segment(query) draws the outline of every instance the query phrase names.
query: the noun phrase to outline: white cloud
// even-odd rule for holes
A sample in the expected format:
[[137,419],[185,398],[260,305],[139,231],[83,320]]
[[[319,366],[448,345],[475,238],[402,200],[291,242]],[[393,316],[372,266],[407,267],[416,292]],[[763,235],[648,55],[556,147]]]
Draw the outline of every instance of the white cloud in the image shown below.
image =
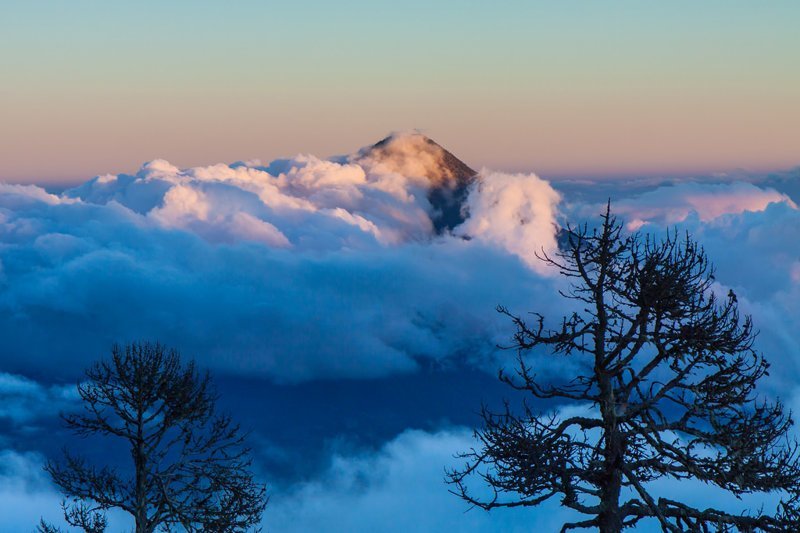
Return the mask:
[[343,531],[354,532],[435,532],[448,531],[471,532],[520,532],[538,528],[543,531],[557,531],[566,515],[555,502],[536,509],[497,510],[490,513],[477,509],[470,510],[467,504],[449,492],[444,480],[446,467],[460,466],[460,461],[452,455],[473,445],[470,433],[461,428],[430,433],[410,429],[374,452],[362,455],[333,455],[329,468],[318,478],[276,491],[264,516],[264,528],[288,533],[310,531],[326,532]]
[[[285,487],[276,487],[262,521],[266,529],[291,533],[308,531],[393,532],[417,531],[422,532],[456,531],[463,532],[491,532],[558,531],[564,523],[582,519],[582,515],[561,506],[558,496],[536,507],[499,508],[488,512],[472,507],[448,491],[449,487],[445,482],[445,469],[463,468],[463,460],[453,457],[456,453],[468,450],[477,445],[470,431],[463,428],[453,428],[432,433],[418,430],[407,430],[375,451],[359,454],[333,454],[327,469],[314,479]],[[663,496],[676,500],[737,513],[762,509],[773,512],[778,499],[777,495],[751,494],[739,499],[721,489],[698,482],[664,478],[648,485],[648,489],[656,498]],[[481,479],[476,476],[469,480],[472,494],[491,495]],[[656,520],[646,520],[637,525],[636,531],[651,532],[661,531]]]
[[498,245],[522,258],[528,266],[542,272],[545,266],[535,255],[543,250],[552,253],[556,246],[556,216],[560,195],[545,181],[534,175],[497,173],[484,170],[481,174],[481,179],[473,188],[468,198],[467,207],[469,218],[457,229],[459,233]]
[[[325,377],[369,377],[416,370],[420,359],[468,358],[480,363],[493,355],[496,343],[506,338],[505,321],[493,311],[498,303],[524,310],[526,301],[549,285],[516,257],[531,263],[526,246],[552,247],[557,196],[547,183],[535,177],[484,173],[485,188],[472,190],[469,204],[482,222],[463,226],[475,239],[434,234],[427,192],[430,178],[414,174],[437,168],[441,149],[423,151],[428,159],[417,169],[411,156],[416,139],[398,141],[401,151],[378,161],[360,156],[339,163],[302,155],[265,166],[241,164],[180,169],[161,159],[146,164],[134,175],[100,176],[58,197],[31,186],[0,191],[0,283],[0,332],[6,341],[4,364],[9,371],[29,373],[51,364],[56,375],[69,378],[106,351],[112,342],[142,338],[159,339],[216,368],[292,381]],[[505,239],[517,215],[529,219],[525,229]],[[493,279],[514,280],[494,285],[485,281]]]
[[[0,332],[7,343],[2,362],[8,371],[26,373],[53,364],[53,372],[70,376],[105,352],[112,342],[143,338],[160,339],[220,370],[260,374],[287,381],[329,377],[369,377],[416,370],[421,359],[468,358],[488,364],[498,343],[507,339],[510,325],[492,311],[500,303],[517,312],[546,309],[552,317],[567,307],[554,290],[563,280],[546,276],[535,252],[554,250],[557,220],[596,220],[603,206],[580,201],[580,193],[563,201],[549,183],[531,174],[508,174],[484,170],[470,190],[466,206],[469,217],[449,235],[434,235],[427,193],[431,173],[442,167],[442,150],[412,134],[389,141],[380,157],[369,151],[329,161],[306,155],[262,165],[256,162],[181,169],[163,160],[150,161],[134,175],[100,176],[58,197],[33,186],[0,186]],[[787,365],[786,379],[794,378],[798,347],[790,332],[800,329],[800,309],[795,305],[800,255],[797,245],[798,211],[793,202],[781,193],[746,183],[684,183],[662,187],[656,182],[613,205],[629,225],[657,231],[676,222],[703,243],[719,269],[718,281],[739,291],[763,332],[759,340],[775,363]]]
[[625,216],[628,220],[628,228],[635,231],[647,223],[666,224],[676,224],[684,221],[692,214],[696,215],[701,222],[710,222],[726,215],[737,215],[742,213],[763,211],[772,203],[784,203],[796,209],[795,203],[786,195],[769,188],[763,189],[752,184],[743,182],[709,184],[694,182],[687,182],[657,188],[634,197],[615,202],[613,206],[616,213]]

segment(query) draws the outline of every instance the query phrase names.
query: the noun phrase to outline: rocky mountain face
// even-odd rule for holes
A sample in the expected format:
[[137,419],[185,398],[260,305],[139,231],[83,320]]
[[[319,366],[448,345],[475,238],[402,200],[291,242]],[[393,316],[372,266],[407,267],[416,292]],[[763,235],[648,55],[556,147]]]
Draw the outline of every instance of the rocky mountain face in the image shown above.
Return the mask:
[[380,165],[386,170],[421,179],[428,190],[428,199],[432,207],[431,219],[438,234],[450,230],[464,221],[464,208],[469,185],[477,179],[477,172],[430,138],[420,133],[413,132],[392,135],[362,150],[353,157],[356,163],[371,165]]

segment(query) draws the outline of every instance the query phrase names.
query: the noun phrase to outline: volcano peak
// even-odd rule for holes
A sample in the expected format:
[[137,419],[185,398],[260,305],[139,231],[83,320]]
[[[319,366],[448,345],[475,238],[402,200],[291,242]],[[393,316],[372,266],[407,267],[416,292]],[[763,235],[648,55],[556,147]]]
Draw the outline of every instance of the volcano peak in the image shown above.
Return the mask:
[[379,166],[388,171],[426,180],[428,187],[428,199],[432,207],[431,218],[437,233],[454,228],[465,220],[463,210],[469,187],[477,178],[477,172],[429,137],[417,131],[392,134],[372,145],[361,150],[355,157],[357,161]]

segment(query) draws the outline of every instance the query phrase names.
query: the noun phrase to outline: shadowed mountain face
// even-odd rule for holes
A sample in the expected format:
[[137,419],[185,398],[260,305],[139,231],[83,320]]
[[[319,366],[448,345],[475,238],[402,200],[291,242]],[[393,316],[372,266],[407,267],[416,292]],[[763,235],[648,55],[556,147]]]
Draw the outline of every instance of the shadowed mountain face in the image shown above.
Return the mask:
[[427,136],[417,133],[405,133],[392,135],[359,152],[355,158],[359,162],[382,166],[387,170],[405,175],[425,179],[428,189],[428,199],[432,205],[431,219],[438,234],[447,231],[464,222],[465,217],[463,211],[469,185],[477,179],[477,172]]

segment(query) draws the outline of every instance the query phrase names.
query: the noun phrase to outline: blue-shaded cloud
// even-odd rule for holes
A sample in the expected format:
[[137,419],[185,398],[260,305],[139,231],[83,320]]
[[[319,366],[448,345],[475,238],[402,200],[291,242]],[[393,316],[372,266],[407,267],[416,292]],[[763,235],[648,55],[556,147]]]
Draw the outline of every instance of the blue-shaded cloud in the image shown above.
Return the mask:
[[[485,173],[469,197],[470,216],[457,235],[435,233],[430,217],[435,213],[425,193],[434,183],[425,175],[438,153],[428,154],[410,167],[405,155],[398,167],[358,155],[351,161],[335,162],[304,156],[283,162],[277,170],[254,163],[179,169],[162,160],[149,163],[133,176],[100,176],[57,197],[36,187],[0,186],[0,331],[7,344],[0,363],[9,371],[75,378],[77,371],[106,351],[112,342],[148,338],[176,346],[215,370],[268,376],[281,382],[323,378],[364,378],[415,371],[420,361],[489,361],[505,336],[504,321],[492,311],[498,303],[520,307],[533,298],[550,298],[552,280],[531,269],[530,248],[553,248],[558,195],[540,178]],[[402,145],[407,152],[423,141],[412,135]],[[523,217],[525,231],[504,231]],[[515,191],[525,194],[526,202],[513,202]],[[497,196],[497,183],[505,196]]]

